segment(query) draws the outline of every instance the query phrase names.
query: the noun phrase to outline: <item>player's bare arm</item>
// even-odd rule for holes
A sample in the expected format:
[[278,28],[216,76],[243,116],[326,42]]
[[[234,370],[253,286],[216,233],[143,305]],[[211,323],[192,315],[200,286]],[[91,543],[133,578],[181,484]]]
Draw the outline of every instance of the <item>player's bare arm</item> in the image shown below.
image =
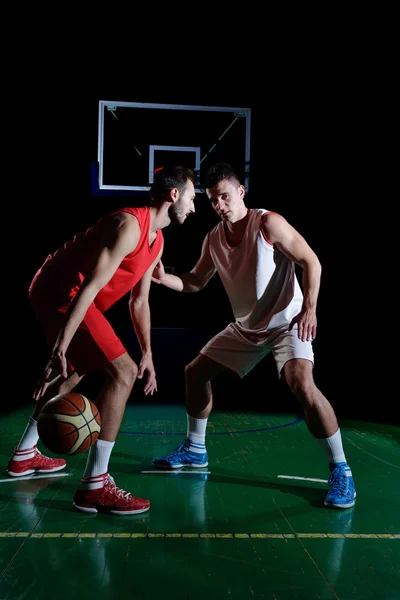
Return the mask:
[[199,259],[191,271],[185,274],[174,275],[165,273],[164,268],[161,262],[157,265],[152,278],[153,281],[176,291],[188,293],[198,292],[203,289],[213,276],[216,270],[209,251],[209,236],[208,233],[203,242],[201,254]]
[[289,328],[292,328],[296,322],[298,326],[298,337],[304,341],[315,339],[317,328],[317,324],[316,309],[320,286],[321,274],[321,265],[317,256],[306,241],[303,236],[280,215],[273,213],[266,213],[263,218],[262,223],[262,227],[266,238],[288,258],[303,268],[302,283],[304,299],[301,313],[295,317]]
[[163,248],[161,248],[160,252],[155,260],[138,283],[132,288],[130,296],[129,305],[131,318],[138,340],[142,353],[142,358],[139,365],[138,378],[141,379],[146,371],[148,372],[147,382],[144,388],[145,395],[149,394],[153,395],[154,391],[157,391],[156,375],[152,357],[151,342],[151,319],[149,303],[149,293],[154,269],[156,265],[161,259]]

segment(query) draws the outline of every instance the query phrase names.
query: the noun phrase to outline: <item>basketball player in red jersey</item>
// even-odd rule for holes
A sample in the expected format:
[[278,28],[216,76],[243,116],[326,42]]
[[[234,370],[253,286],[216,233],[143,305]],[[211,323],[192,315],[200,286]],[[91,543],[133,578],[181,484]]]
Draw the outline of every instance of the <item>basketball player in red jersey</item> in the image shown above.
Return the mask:
[[[245,190],[231,166],[221,162],[209,170],[205,183],[206,193],[221,222],[206,235],[200,259],[189,273],[182,275],[166,274],[160,262],[153,274],[153,280],[177,291],[198,293],[217,271],[230,300],[235,320],[206,344],[199,354],[186,368],[187,412],[187,438],[168,456],[154,459],[153,464],[158,468],[205,467],[208,463],[205,441],[207,420],[212,408],[211,380],[222,371],[229,370],[243,377],[268,353],[273,353],[279,375],[287,383],[304,410],[307,426],[328,457],[330,473],[330,489],[324,502],[327,507],[348,508],[355,504],[355,492],[353,478],[344,453],[339,426],[332,406],[315,385],[313,374],[314,357],[312,343],[316,336],[317,326],[316,308],[320,285],[321,266],[318,258],[302,236],[280,215],[264,209],[248,209],[244,202]],[[301,290],[295,274],[295,264],[301,265],[303,272]]]
[[[150,502],[119,489],[108,472],[109,459],[118,433],[128,399],[136,379],[148,374],[143,393],[151,395],[158,389],[150,342],[150,312],[148,299],[153,269],[160,260],[163,250],[162,229],[173,222],[181,225],[194,210],[195,187],[195,172],[180,166],[166,168],[156,171],[150,193],[150,206],[135,208],[124,208],[102,217],[91,227],[76,235],[48,257],[34,277],[29,289],[29,297],[34,313],[42,324],[49,344],[54,350],[34,393],[37,404],[24,433],[8,465],[8,474],[15,477],[37,472],[55,472],[65,467],[66,460],[45,457],[38,450],[37,418],[44,403],[56,395],[72,391],[86,373],[96,370],[104,371],[104,383],[96,402],[100,412],[102,425],[99,438],[89,450],[86,468],[74,498],[75,508],[92,513],[100,511],[123,515],[143,512],[149,509]],[[103,313],[130,291],[129,305],[132,322],[143,354],[139,366],[135,364]]]

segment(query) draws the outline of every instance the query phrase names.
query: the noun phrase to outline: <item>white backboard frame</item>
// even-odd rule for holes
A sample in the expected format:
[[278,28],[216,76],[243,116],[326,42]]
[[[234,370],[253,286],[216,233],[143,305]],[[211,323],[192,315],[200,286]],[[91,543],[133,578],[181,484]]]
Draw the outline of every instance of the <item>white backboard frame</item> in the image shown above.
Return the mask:
[[[249,184],[250,162],[251,108],[227,107],[191,105],[148,103],[133,102],[111,101],[100,100],[99,104],[98,127],[98,186],[99,190],[131,191],[140,192],[149,191],[154,169],[152,169],[149,161],[149,186],[121,185],[116,185],[105,184],[103,179],[104,169],[104,115],[106,110],[112,111],[119,107],[128,107],[146,109],[155,109],[195,111],[226,112],[231,112],[234,116],[234,120],[240,117],[246,119],[244,158],[244,184],[246,192],[248,192]],[[195,149],[196,153],[196,170],[200,167],[202,159],[200,155],[200,150],[196,147],[171,146],[171,148],[182,151],[186,148]],[[167,146],[158,146],[161,149],[167,149]],[[196,192],[201,192],[202,190],[196,188]],[[157,147],[149,145],[149,149]],[[154,155],[153,157],[153,167],[154,165]],[[225,132],[222,132],[221,138]]]

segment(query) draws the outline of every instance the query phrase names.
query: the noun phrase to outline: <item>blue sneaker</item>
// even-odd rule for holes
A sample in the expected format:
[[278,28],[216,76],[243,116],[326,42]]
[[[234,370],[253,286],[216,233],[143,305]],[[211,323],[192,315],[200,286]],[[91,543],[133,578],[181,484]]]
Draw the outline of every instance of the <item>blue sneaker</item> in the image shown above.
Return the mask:
[[351,470],[347,463],[342,462],[342,463],[333,464],[329,465],[331,473],[329,480],[330,490],[327,495],[324,502],[325,506],[339,508],[349,508],[354,506],[355,502],[356,494]]
[[[208,455],[205,449],[205,445],[191,442],[189,438],[185,438],[178,447],[169,454],[163,457],[153,459],[152,464],[158,468],[171,469],[175,469],[183,467],[192,467],[199,468],[208,466]],[[193,451],[194,447],[197,451]]]

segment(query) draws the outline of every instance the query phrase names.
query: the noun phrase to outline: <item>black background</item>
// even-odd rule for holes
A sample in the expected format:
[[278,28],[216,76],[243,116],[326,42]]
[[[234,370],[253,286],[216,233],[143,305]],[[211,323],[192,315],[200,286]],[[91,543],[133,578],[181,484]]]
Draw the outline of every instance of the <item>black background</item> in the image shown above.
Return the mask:
[[[49,79],[50,70],[39,70],[32,80],[34,87],[16,97],[4,119],[9,136],[7,177],[9,199],[4,224],[6,243],[3,268],[5,286],[4,328],[8,360],[6,369],[13,384],[13,400],[2,405],[7,410],[17,403],[27,402],[49,354],[28,306],[27,288],[35,272],[50,251],[105,212],[128,203],[127,198],[92,196],[91,165],[97,158],[98,101],[106,100],[248,107],[252,108],[251,181],[247,205],[278,211],[302,233],[321,259],[323,271],[318,313],[319,325],[316,347],[315,379],[322,392],[329,398],[339,416],[394,422],[397,410],[389,388],[377,318],[377,301],[381,312],[382,297],[377,266],[378,244],[375,222],[367,205],[377,201],[370,193],[371,174],[368,160],[370,129],[364,128],[367,111],[363,87],[351,65],[339,70],[332,62],[322,69],[301,64],[271,80],[251,75],[237,64],[234,70],[207,77],[191,76],[190,71],[141,73],[136,63],[133,72],[116,72],[112,75],[95,76],[89,60],[86,71],[65,67]],[[153,328],[189,328],[209,338],[231,320],[230,306],[216,277],[202,293],[193,295],[177,294],[153,285],[150,298]],[[215,384],[216,406],[260,410],[280,411],[297,409],[297,405],[278,381],[272,361],[266,360],[241,382],[224,376]],[[165,231],[166,245],[164,262],[182,271],[192,267],[199,254],[203,237],[217,219],[204,198],[196,198],[196,214],[179,230],[172,226]],[[183,372],[173,365],[169,375],[165,364],[159,364],[160,394],[148,402],[170,401],[183,402]],[[108,313],[121,338],[129,344],[130,326],[126,298]],[[192,357],[193,344],[187,354],[177,347],[178,364]],[[140,381],[130,401],[143,401]],[[171,348],[164,348],[168,366]]]

